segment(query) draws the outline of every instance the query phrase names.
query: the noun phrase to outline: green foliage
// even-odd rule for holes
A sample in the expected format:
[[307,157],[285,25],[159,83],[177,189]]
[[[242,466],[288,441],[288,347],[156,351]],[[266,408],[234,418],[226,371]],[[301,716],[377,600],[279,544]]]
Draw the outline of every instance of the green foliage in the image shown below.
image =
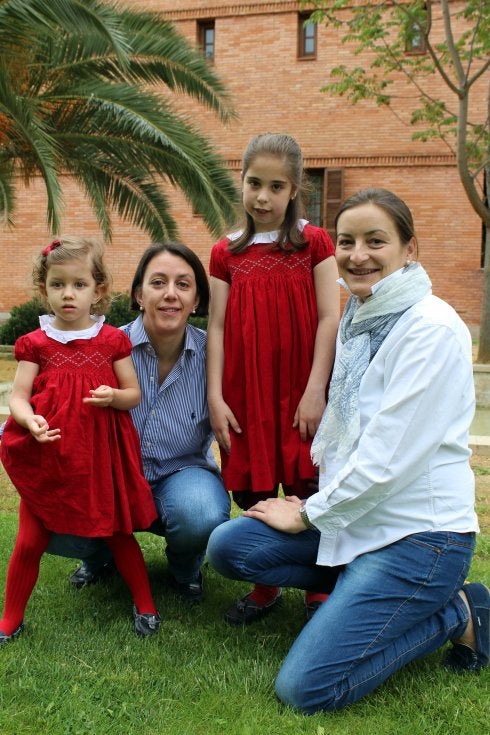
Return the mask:
[[206,331],[207,330],[208,318],[207,316],[190,316],[188,322],[189,320],[189,323],[196,327],[197,327]]
[[[9,319],[0,326],[0,344],[7,345],[13,345],[18,337],[39,328],[39,316],[48,312],[42,299],[35,297],[21,305],[12,308]],[[132,310],[130,304],[130,296],[125,293],[114,293],[110,307],[105,315],[107,323],[118,328],[134,320],[139,313]],[[207,330],[207,317],[191,316],[188,321],[195,326]]]
[[47,313],[46,307],[44,303],[41,299],[35,297],[27,302],[18,306],[13,307],[8,320],[0,326],[0,344],[13,345],[19,337],[29,332],[33,331],[39,327],[39,316]]
[[[486,225],[490,227],[490,211],[480,187],[479,178],[484,167],[489,166],[490,130],[486,106],[473,105],[472,100],[482,93],[482,81],[490,66],[490,3],[486,0],[464,0],[456,7],[448,0],[366,1],[353,4],[348,0],[303,0],[304,8],[314,6],[313,18],[316,23],[331,26],[352,49],[353,57],[363,54],[364,65],[338,65],[330,69],[331,80],[321,90],[325,92],[345,96],[354,104],[371,98],[379,106],[388,107],[398,118],[404,113],[396,109],[398,101],[403,98],[403,109],[411,108],[410,124],[416,127],[412,137],[422,141],[440,139],[455,153],[461,180],[471,205]],[[481,119],[472,119],[470,112],[481,108]],[[440,92],[435,91],[434,77],[438,77]]]
[[110,307],[106,314],[106,323],[107,323],[115,327],[120,327],[134,320],[137,315],[131,308],[130,303],[130,296],[125,293],[115,293],[113,295]]
[[147,231],[153,241],[177,237],[177,225],[172,215],[164,187],[177,186],[214,234],[220,234],[235,214],[236,188],[233,177],[213,147],[186,115],[179,112],[172,99],[182,94],[213,111],[224,123],[234,115],[229,94],[215,70],[193,46],[160,13],[130,10],[111,0],[7,0],[0,1],[0,220],[11,223],[15,202],[15,182],[19,174],[27,180],[40,175],[46,187],[48,225],[58,234],[63,207],[60,173],[72,175],[89,200],[107,239],[111,233],[111,211]]
[[[29,332],[33,331],[39,327],[39,316],[48,312],[44,303],[41,299],[34,297],[33,299],[21,305],[12,308],[9,319],[4,324],[0,326],[0,344],[13,345],[17,338]],[[110,307],[106,314],[106,323],[116,327],[119,327],[135,319],[137,315],[130,307],[130,299],[128,294],[120,293],[114,293]]]

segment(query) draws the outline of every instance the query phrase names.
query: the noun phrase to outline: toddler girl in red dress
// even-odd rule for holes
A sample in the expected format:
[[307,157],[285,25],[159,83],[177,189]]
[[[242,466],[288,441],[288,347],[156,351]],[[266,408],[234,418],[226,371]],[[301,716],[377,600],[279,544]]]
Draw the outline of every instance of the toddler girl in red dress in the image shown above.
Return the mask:
[[51,314],[40,317],[40,328],[18,339],[14,347],[18,366],[13,385],[9,417],[2,436],[1,460],[20,497],[18,537],[8,567],[3,616],[0,621],[0,645],[17,637],[23,630],[24,611],[38,576],[40,562],[52,532],[103,538],[111,550],[117,567],[134,597],[133,613],[135,632],[143,637],[158,632],[160,619],[152,597],[142,552],[132,532],[136,528],[147,528],[157,516],[149,485],[143,475],[138,437],[128,411],[140,402],[140,390],[131,359],[131,342],[121,330],[104,324],[103,312],[109,303],[110,276],[103,261],[103,247],[98,241],[67,236],[48,245],[37,259],[33,273],[34,284],[49,306]]

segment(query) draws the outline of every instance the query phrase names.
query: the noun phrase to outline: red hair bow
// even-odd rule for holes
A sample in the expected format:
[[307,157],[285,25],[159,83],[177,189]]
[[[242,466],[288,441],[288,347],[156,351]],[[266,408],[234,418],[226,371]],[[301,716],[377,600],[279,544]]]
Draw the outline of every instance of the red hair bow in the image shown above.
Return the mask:
[[52,242],[42,250],[42,254],[43,256],[47,256],[51,251],[62,244],[61,240],[57,239]]

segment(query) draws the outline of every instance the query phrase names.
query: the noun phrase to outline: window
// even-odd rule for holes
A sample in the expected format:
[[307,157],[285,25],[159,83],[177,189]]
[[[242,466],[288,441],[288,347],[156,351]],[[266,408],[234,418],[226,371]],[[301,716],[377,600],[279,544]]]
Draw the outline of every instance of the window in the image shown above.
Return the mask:
[[208,20],[204,22],[198,22],[197,31],[198,29],[198,44],[203,54],[210,62],[214,62],[215,50],[215,24],[214,20]]
[[426,38],[425,34],[428,32],[429,24],[429,17],[427,8],[425,5],[414,11],[415,15],[410,15],[407,19],[407,23],[405,33],[406,37],[405,44],[405,51],[409,54],[426,54]]
[[309,22],[310,14],[300,13],[298,16],[298,58],[305,59],[312,59],[316,58],[317,48],[317,26],[315,23]]
[[313,224],[322,227],[328,231],[333,240],[335,237],[335,229],[334,224],[335,218],[343,198],[343,169],[307,169],[306,171],[308,182],[308,195],[306,209],[306,217]]

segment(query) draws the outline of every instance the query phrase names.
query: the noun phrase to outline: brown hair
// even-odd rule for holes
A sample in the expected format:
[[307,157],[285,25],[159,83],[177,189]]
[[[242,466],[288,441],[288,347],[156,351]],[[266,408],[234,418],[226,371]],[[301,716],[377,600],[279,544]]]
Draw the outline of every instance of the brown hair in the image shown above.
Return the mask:
[[90,259],[92,275],[97,285],[102,287],[102,294],[100,300],[92,306],[93,313],[100,316],[106,312],[111,302],[110,290],[112,283],[112,277],[103,260],[104,252],[104,244],[98,240],[84,237],[70,236],[64,236],[59,238],[41,252],[34,263],[32,274],[33,283],[45,302],[45,290],[48,271],[53,264],[62,264],[69,261]]
[[391,218],[395,225],[402,244],[407,245],[413,238],[416,242],[415,228],[412,214],[407,204],[391,191],[381,188],[367,188],[357,192],[342,203],[338,212],[335,218],[335,228],[337,228],[337,223],[340,216],[343,212],[361,205],[370,203],[379,207]]
[[140,258],[131,286],[131,308],[136,311],[140,308],[136,298],[138,292],[141,288],[143,283],[146,270],[151,260],[156,256],[161,253],[167,252],[183,259],[193,270],[196,282],[196,287],[199,303],[195,312],[197,316],[205,316],[208,314],[209,296],[209,286],[205,269],[197,254],[185,245],[181,243],[167,241],[169,242],[155,243],[148,247]]
[[[278,246],[285,252],[304,249],[306,243],[303,234],[298,228],[298,220],[303,216],[303,198],[305,186],[303,168],[303,158],[301,150],[297,142],[291,136],[284,134],[265,133],[256,136],[249,142],[243,154],[242,173],[242,182],[253,161],[260,155],[276,156],[283,161],[287,171],[287,175],[297,192],[295,197],[289,201],[286,211],[284,221],[279,229]],[[230,242],[229,249],[236,253],[244,250],[255,233],[255,225],[252,217],[245,211],[245,221],[243,232],[238,239]]]

